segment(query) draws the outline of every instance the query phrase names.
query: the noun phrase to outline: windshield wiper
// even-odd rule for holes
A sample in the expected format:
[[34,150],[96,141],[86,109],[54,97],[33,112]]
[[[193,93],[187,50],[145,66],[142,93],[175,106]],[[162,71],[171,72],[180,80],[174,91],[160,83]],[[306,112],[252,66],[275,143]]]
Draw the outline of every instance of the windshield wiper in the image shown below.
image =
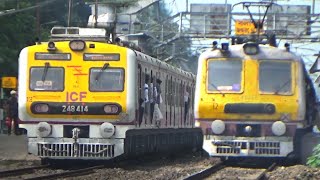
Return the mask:
[[49,62],[46,62],[45,64],[44,71],[42,77],[42,81],[45,81],[46,76],[50,65]]
[[215,88],[218,92],[224,96],[225,94],[221,91],[218,89],[216,85],[210,82],[209,84]]
[[97,82],[100,77],[102,73],[106,68],[107,70],[107,68],[109,65],[109,63],[105,63],[103,67],[102,67],[97,75],[96,75],[95,79]]
[[277,90],[276,88],[275,94],[278,94],[285,86],[286,88],[286,86],[290,81],[291,83],[291,78],[289,78],[286,82],[281,85]]

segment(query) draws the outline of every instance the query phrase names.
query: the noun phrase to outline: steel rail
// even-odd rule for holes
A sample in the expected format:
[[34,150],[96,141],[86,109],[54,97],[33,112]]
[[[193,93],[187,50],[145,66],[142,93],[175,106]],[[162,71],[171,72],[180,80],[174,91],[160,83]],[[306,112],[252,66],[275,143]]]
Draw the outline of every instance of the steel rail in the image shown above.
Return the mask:
[[72,176],[75,177],[77,176],[90,174],[96,172],[93,170],[98,169],[100,169],[106,167],[103,165],[99,165],[101,166],[96,166],[80,169],[74,170],[63,172],[51,174],[45,175],[41,175],[36,177],[24,178],[24,180],[40,180],[55,179],[63,177],[68,177]]
[[220,163],[213,165],[213,166],[196,173],[193,174],[183,179],[184,180],[197,180],[205,178],[211,175],[224,168],[225,167],[225,163],[224,162],[220,162]]
[[13,169],[9,170],[0,171],[0,177],[2,178],[11,176],[15,176],[28,173],[32,172],[37,169],[41,169],[49,167],[49,165],[43,165],[39,166],[27,167],[17,169]]
[[274,163],[272,164],[266,169],[261,172],[257,177],[257,178],[254,179],[258,180],[262,180],[266,179],[266,173],[272,171],[277,165],[278,164]]

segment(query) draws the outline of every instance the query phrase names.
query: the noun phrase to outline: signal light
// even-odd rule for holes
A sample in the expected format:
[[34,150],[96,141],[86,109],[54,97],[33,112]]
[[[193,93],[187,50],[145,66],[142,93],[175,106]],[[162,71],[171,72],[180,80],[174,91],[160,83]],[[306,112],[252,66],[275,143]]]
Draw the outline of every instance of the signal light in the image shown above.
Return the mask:
[[229,47],[229,43],[222,43],[221,46],[222,51],[228,51]]
[[49,43],[48,41],[48,46],[47,50],[50,51],[56,51],[57,49],[54,42],[50,41]]
[[212,46],[213,44],[213,49],[216,49],[217,47],[217,43],[218,45],[217,41],[213,41]]
[[285,43],[284,45],[286,49],[286,51],[288,51],[289,53],[290,49],[290,44],[289,43]]

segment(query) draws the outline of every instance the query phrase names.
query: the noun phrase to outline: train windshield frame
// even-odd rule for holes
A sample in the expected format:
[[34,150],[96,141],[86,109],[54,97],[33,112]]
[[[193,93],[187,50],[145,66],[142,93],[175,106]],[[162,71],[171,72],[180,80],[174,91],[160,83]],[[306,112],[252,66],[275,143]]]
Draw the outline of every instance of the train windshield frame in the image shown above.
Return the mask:
[[260,94],[265,94],[286,95],[293,95],[294,91],[294,63],[291,61],[284,61],[264,60],[260,60],[259,63],[258,73],[259,79],[258,78],[259,84],[258,82],[259,90]]
[[239,59],[208,59],[207,64],[207,78],[206,87],[208,93],[241,93],[243,92],[244,84],[244,64],[243,60]]
[[122,68],[111,68],[101,69],[101,67],[92,67],[94,68],[90,68],[89,87],[89,91],[94,92],[120,92],[124,91],[125,73],[124,69]]
[[34,66],[30,68],[29,90],[34,91],[56,91],[60,92],[64,91],[64,83],[65,77],[64,79],[65,74],[64,69],[63,67],[54,67],[38,66]]

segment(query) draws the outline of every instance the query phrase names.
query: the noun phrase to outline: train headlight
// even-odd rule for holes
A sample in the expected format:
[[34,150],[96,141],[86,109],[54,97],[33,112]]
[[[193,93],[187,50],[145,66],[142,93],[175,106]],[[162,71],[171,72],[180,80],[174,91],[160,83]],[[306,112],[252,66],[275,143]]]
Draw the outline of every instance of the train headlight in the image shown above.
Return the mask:
[[225,130],[225,123],[221,120],[216,120],[212,122],[211,127],[213,133],[216,134],[222,134]]
[[49,111],[49,107],[48,104],[40,103],[35,105],[34,106],[34,111],[37,113],[45,113]]
[[46,137],[50,135],[52,131],[51,125],[50,125],[46,122],[42,122],[38,123],[38,124],[36,128],[36,132],[39,137]]
[[107,114],[119,114],[120,110],[120,109],[117,105],[113,104],[107,104],[109,105],[105,105],[104,108],[104,112]]
[[285,134],[286,130],[286,126],[285,123],[284,123],[281,121],[277,121],[273,123],[271,128],[273,133],[274,134],[278,136],[280,136],[284,134]]
[[114,135],[115,131],[115,127],[110,123],[107,122],[103,123],[100,127],[100,133],[102,137],[107,138],[108,138]]
[[244,129],[245,132],[249,134],[252,132],[252,127],[250,126],[246,126]]
[[250,55],[255,55],[259,53],[259,48],[258,44],[254,43],[248,43],[243,46],[243,47],[245,54]]
[[70,40],[69,46],[71,50],[76,51],[82,51],[84,50],[86,45],[84,41],[82,40],[72,40],[71,42]]

